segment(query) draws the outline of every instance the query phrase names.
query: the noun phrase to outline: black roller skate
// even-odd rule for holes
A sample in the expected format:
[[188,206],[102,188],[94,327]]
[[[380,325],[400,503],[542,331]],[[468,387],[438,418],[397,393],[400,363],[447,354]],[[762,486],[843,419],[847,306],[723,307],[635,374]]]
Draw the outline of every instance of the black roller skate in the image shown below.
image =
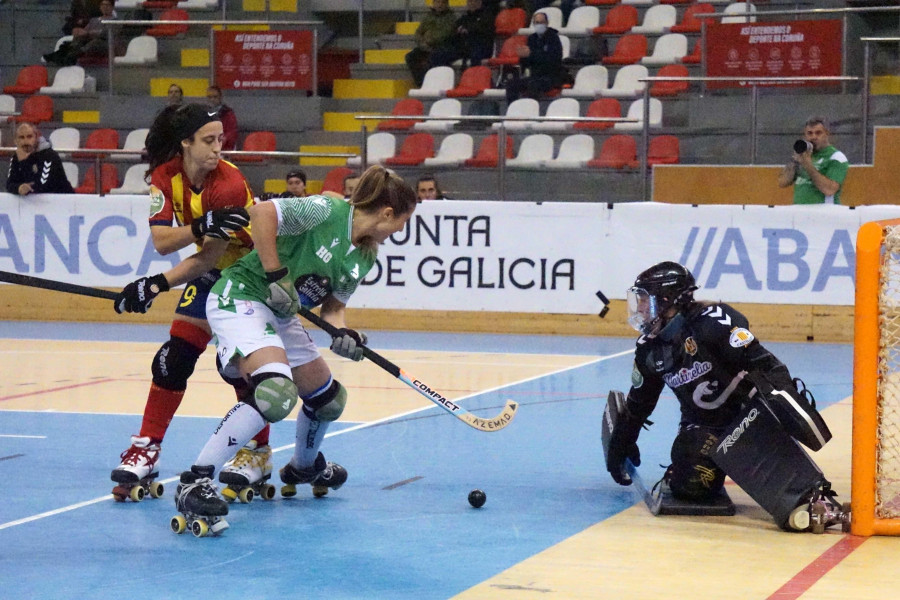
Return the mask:
[[790,529],[797,531],[810,531],[815,534],[823,534],[828,527],[840,524],[842,532],[850,532],[851,507],[850,502],[840,503],[834,498],[838,495],[830,488],[830,483],[826,481],[819,486],[812,494],[808,502],[803,503],[794,509],[789,516],[788,525]]
[[319,452],[313,465],[305,469],[299,469],[293,466],[290,462],[280,470],[280,478],[285,485],[281,488],[282,497],[292,497],[296,495],[296,485],[301,484],[311,484],[314,497],[321,497],[327,495],[329,488],[337,490],[346,482],[348,474],[345,468],[336,463],[326,461],[323,454]]
[[209,534],[218,535],[230,526],[223,517],[229,513],[228,503],[218,496],[217,489],[211,479],[214,470],[213,466],[205,467],[192,466],[190,471],[186,471],[181,474],[180,481],[176,489],[175,498],[176,510],[182,513],[171,518],[170,525],[174,533],[181,534],[189,527],[195,537],[203,537]]

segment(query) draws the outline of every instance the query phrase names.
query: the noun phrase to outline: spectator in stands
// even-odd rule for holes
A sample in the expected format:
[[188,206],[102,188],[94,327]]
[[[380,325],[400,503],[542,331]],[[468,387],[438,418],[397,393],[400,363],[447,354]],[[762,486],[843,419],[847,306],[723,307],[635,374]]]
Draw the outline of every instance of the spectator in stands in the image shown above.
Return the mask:
[[349,199],[358,185],[361,176],[357,173],[351,173],[346,176],[343,180],[343,193],[345,199]]
[[425,174],[418,179],[417,184],[417,195],[419,202],[426,200],[434,200],[445,199],[443,194],[434,175],[430,174]]
[[238,126],[236,116],[234,110],[223,102],[222,90],[217,86],[211,86],[207,88],[206,96],[209,106],[218,112],[218,116],[223,125],[224,133],[224,139],[222,145],[222,151],[228,151],[236,149],[238,134]]
[[[575,6],[575,0],[560,0],[559,7],[562,14],[562,20],[563,24],[567,23],[570,14],[573,10]],[[547,7],[553,6],[555,0],[533,0],[533,6],[535,11]]]
[[307,180],[306,173],[300,168],[291,170],[287,173],[286,178],[287,190],[282,195],[282,197],[303,197],[307,196],[306,186]]
[[494,41],[494,13],[489,9],[482,6],[482,0],[467,0],[466,12],[458,18],[455,24],[455,32],[445,43],[433,51],[430,58],[430,66],[449,66],[457,60],[463,60],[463,67],[471,65],[480,65],[483,60],[493,55]]
[[74,65],[81,56],[107,56],[109,48],[109,28],[101,23],[103,19],[115,19],[114,0],[100,0],[99,6],[101,14],[90,19],[84,28],[74,28],[73,33],[73,41],[63,44],[52,53],[46,54],[42,57],[46,63],[62,66]]
[[77,35],[87,24],[91,19],[101,15],[100,4],[100,0],[72,0],[70,8],[70,13],[66,18],[62,29],[63,35]]
[[527,45],[517,48],[522,69],[528,68],[530,72],[528,77],[513,77],[506,83],[506,95],[508,104],[523,96],[531,97],[536,99],[553,89],[561,86],[566,77],[566,71],[562,63],[562,45],[557,30],[548,26],[548,21],[546,13],[534,13],[532,20],[532,25],[535,31],[527,38]]
[[779,175],[778,182],[779,188],[794,186],[793,204],[840,204],[840,195],[841,187],[849,168],[848,158],[830,143],[829,137],[830,133],[828,124],[825,118],[820,116],[813,116],[806,121],[803,139],[796,142],[792,156]]
[[181,106],[183,103],[183,97],[184,95],[183,90],[180,85],[173,83],[168,88],[167,96],[168,98],[167,104],[171,106]]
[[406,54],[405,60],[416,86],[420,89],[430,63],[429,59],[433,50],[445,44],[453,34],[455,29],[456,18],[449,8],[449,0],[433,0],[430,12],[423,18],[415,32],[416,47]]
[[37,128],[32,123],[22,122],[16,130],[16,150],[12,158],[6,186],[7,192],[24,196],[33,193],[47,193],[70,194],[75,192],[66,176],[60,157],[41,136]]

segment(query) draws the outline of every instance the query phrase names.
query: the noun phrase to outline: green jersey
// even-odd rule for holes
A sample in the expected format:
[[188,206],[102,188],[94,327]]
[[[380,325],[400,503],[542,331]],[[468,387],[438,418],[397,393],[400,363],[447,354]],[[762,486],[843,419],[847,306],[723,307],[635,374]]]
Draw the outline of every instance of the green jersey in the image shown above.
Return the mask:
[[[333,296],[345,304],[374,264],[375,253],[357,248],[351,242],[353,207],[344,200],[318,195],[301,198],[283,198],[271,200],[276,207],[278,217],[277,250],[281,265],[288,268],[290,279],[294,281],[305,274],[327,278]],[[225,299],[265,301],[268,295],[268,283],[257,252],[253,250],[223,271],[212,292]]]
[[[812,154],[812,162],[817,171],[826,177],[842,185],[849,168],[848,158],[833,146],[829,146]],[[826,197],[814,184],[804,169],[798,167],[794,185],[794,194],[793,198],[794,204],[840,204],[840,190],[833,195]]]

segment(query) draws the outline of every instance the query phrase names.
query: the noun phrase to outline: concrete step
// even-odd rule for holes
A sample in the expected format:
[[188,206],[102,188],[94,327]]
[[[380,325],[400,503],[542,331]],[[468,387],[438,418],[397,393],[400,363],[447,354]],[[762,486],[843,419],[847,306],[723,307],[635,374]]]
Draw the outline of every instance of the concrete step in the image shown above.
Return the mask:
[[416,46],[414,35],[407,35],[393,34],[389,35],[380,36],[377,41],[377,45],[381,48],[386,49],[402,49],[409,51]]
[[[362,130],[363,121],[355,118],[355,116],[384,114],[376,112],[325,112],[323,115],[323,130],[327,132],[358,132]],[[370,131],[376,128],[380,120],[368,120],[364,122]]]
[[363,80],[351,79],[339,79],[334,82],[333,98],[405,98],[412,86],[412,80],[388,79],[367,79]]
[[402,64],[365,64],[359,63],[351,64],[350,68],[351,76],[357,80],[381,80],[385,79],[404,80],[408,81],[413,88],[411,76],[405,62]]
[[364,51],[364,63],[371,65],[405,65],[405,57],[408,51],[404,49],[374,49]]

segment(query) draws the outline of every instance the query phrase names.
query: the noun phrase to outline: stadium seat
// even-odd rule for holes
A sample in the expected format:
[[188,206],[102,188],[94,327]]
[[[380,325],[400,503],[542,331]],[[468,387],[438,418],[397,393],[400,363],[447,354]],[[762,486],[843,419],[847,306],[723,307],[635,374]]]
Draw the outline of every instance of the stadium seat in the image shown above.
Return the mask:
[[336,167],[327,173],[323,181],[321,192],[329,191],[335,193],[343,195],[344,185],[343,183],[345,178],[353,173],[352,169],[345,167]]
[[[174,37],[186,33],[188,29],[188,25],[172,24],[160,24],[147,29],[143,34],[155,37]],[[185,21],[189,20],[189,14],[183,9],[172,8],[161,13],[158,20],[163,21]]]
[[756,6],[748,2],[733,2],[725,7],[724,12],[735,16],[722,17],[720,22],[724,24],[731,23],[741,23],[756,22],[756,16],[752,13],[756,13]]
[[144,0],[118,0],[115,4],[117,10],[133,10],[141,7]]
[[648,67],[638,64],[622,66],[617,72],[612,86],[609,88],[600,92],[600,97],[625,98],[631,98],[642,94],[648,83],[640,80],[649,76]]
[[654,4],[655,0],[621,0],[622,5],[623,4],[639,6],[649,6]]
[[559,34],[574,37],[583,37],[591,35],[595,27],[599,26],[600,22],[600,11],[596,6],[577,6],[570,14],[565,26],[559,30]]
[[77,187],[79,183],[79,172],[77,164],[70,162],[63,162],[62,164],[66,177],[73,189]]
[[634,168],[637,164],[637,147],[636,140],[632,137],[628,135],[613,135],[605,140],[602,145],[598,157],[589,161],[586,166],[600,168],[612,168],[621,169],[625,167],[629,167]]
[[695,15],[699,14],[716,12],[714,8],[710,3],[699,3],[688,6],[680,22],[670,28],[668,32],[685,34],[690,33],[700,33],[702,29],[702,24],[704,20],[708,24],[716,21],[712,18],[699,19]]
[[678,138],[671,135],[664,135],[651,138],[649,143],[647,159],[648,166],[660,164],[675,164],[679,162],[680,146]]
[[[277,150],[277,142],[275,134],[270,131],[255,131],[248,134],[244,140],[241,149],[243,151],[250,151],[273,152]],[[229,159],[233,162],[249,163],[250,162],[264,162],[268,158],[264,155],[230,155]]]
[[411,89],[408,94],[410,97],[423,98],[439,98],[444,96],[449,89],[453,88],[455,75],[452,67],[446,66],[437,66],[429,69],[424,76],[422,87],[420,88]]
[[[100,165],[101,167],[101,194],[108,194],[110,190],[119,186],[118,174],[116,165],[109,163],[104,163]],[[97,194],[97,189],[95,167],[91,166],[87,170],[84,178],[81,184],[75,188],[75,192],[81,194]]]
[[[600,98],[592,102],[588,107],[584,116],[598,118],[621,118],[622,115],[620,102],[614,98]],[[604,130],[612,128],[614,122],[591,122],[583,121],[574,123],[574,130]]]
[[190,11],[206,11],[218,9],[220,0],[179,0],[177,6],[182,9]]
[[663,33],[670,27],[675,25],[677,21],[677,10],[674,6],[666,5],[653,5],[644,14],[642,22],[631,29],[631,33],[650,35],[654,35]]
[[620,0],[585,0],[585,5],[598,6],[613,6],[618,4]]
[[[124,143],[122,149],[131,151],[142,152],[145,148],[146,137],[150,130],[146,128],[141,128],[130,131],[127,135]],[[132,155],[122,155],[120,158],[127,161],[132,161],[132,162],[141,160],[141,154],[134,154]]]
[[75,93],[81,93],[85,91],[85,71],[83,67],[77,65],[60,67],[55,73],[52,85],[40,87],[39,93],[50,95],[67,95]]
[[3,87],[3,93],[8,94],[13,94],[28,95],[36,93],[43,87],[48,84],[48,72],[46,67],[42,65],[34,65],[23,67],[19,72],[15,84]]
[[506,166],[512,168],[539,168],[543,162],[553,159],[554,147],[554,142],[552,136],[545,134],[533,134],[525,137],[522,141],[519,147],[518,153],[514,158],[509,158],[506,162]]
[[[101,128],[93,131],[89,134],[84,144],[81,148],[92,150],[117,150],[119,147],[119,137],[118,133],[115,129],[107,128]],[[71,155],[75,158],[96,158],[98,153],[90,153],[76,152]],[[100,153],[101,158],[108,155]]]
[[384,160],[383,164],[387,166],[414,166],[422,164],[426,158],[434,157],[434,138],[430,133],[424,132],[410,134],[403,141],[399,150],[395,155]]
[[[650,95],[654,97],[668,97],[675,96],[688,91],[689,85],[689,81],[654,81],[650,90]],[[688,68],[680,64],[664,65],[655,75],[662,77],[685,77],[689,76]]]
[[[428,114],[431,117],[447,117],[460,116],[462,109],[461,101],[451,98],[445,98],[436,101],[432,104]],[[414,126],[414,130],[421,131],[449,131],[460,120],[448,120],[438,119],[418,122]]]
[[[642,98],[632,102],[626,114],[626,118],[638,120],[633,123],[616,123],[612,129],[622,131],[634,131],[643,129],[643,112],[644,100]],[[650,98],[649,105],[649,128],[660,127],[662,124],[662,104],[660,100],[656,98]]]
[[[519,98],[508,105],[505,115],[507,117],[527,118],[540,116],[540,107],[537,100],[530,98]],[[507,131],[523,131],[532,129],[536,122],[532,121],[505,121],[505,127]],[[499,130],[501,126],[501,122],[496,122],[491,124],[491,128],[495,130]]]
[[469,134],[461,133],[455,133],[445,137],[442,141],[437,154],[432,158],[426,158],[423,164],[426,167],[452,167],[459,166],[472,157],[474,149],[474,142],[472,138]]
[[620,38],[617,43],[612,54],[602,58],[602,63],[606,65],[610,64],[625,65],[638,63],[647,53],[648,42],[646,37],[640,34],[627,34]]
[[[424,114],[424,106],[420,100],[413,98],[406,98],[398,101],[392,109],[391,114],[395,116],[416,116]],[[377,131],[404,131],[412,129],[419,121],[403,119],[391,119],[380,122],[377,127]]]
[[23,103],[21,114],[13,118],[17,122],[28,122],[36,124],[49,121],[53,121],[53,115],[54,105],[53,100],[50,96],[42,95],[34,95],[26,98]]
[[[477,167],[496,168],[499,162],[498,145],[499,143],[497,134],[492,134],[482,140],[475,156],[465,161],[464,165],[468,167]],[[505,158],[508,159],[513,156],[513,143],[512,136],[506,136],[506,141]]]
[[527,46],[527,36],[514,35],[505,39],[497,56],[488,59],[488,66],[495,66],[518,65],[520,58],[518,54],[518,48]]
[[698,40],[695,44],[692,52],[679,61],[683,64],[700,64],[702,61],[702,41]]
[[586,98],[595,98],[600,95],[601,91],[607,89],[608,83],[608,69],[602,65],[595,64],[584,66],[578,70],[575,76],[573,87],[561,91],[561,97]]
[[562,59],[564,60],[569,58],[571,54],[571,42],[568,36],[564,35],[559,36],[562,48]]
[[677,5],[690,4],[694,1],[692,0],[660,0],[660,4]]
[[80,146],[80,133],[78,129],[71,127],[62,127],[56,129],[50,133],[48,139],[53,149],[59,152],[64,152],[78,149]]
[[576,134],[568,136],[562,140],[557,157],[544,162],[542,166],[546,168],[555,169],[580,169],[586,166],[588,162],[593,159],[595,145],[594,140],[590,135],[584,134]]
[[628,32],[638,24],[639,15],[637,10],[634,6],[622,5],[616,5],[607,12],[603,25],[599,25],[593,29],[593,33],[599,35],[620,35]]
[[158,57],[158,45],[156,37],[145,35],[141,35],[130,40],[124,55],[114,57],[114,64],[118,66],[126,66],[153,65],[157,63]]
[[657,66],[668,64],[674,64],[680,61],[688,53],[688,44],[687,37],[683,34],[673,33],[663,35],[656,40],[652,54],[641,59],[641,63],[645,65]]
[[[561,28],[562,30],[563,22],[562,12],[560,8],[552,6],[548,6],[537,10],[534,14],[540,13],[544,13],[547,15],[548,27],[556,29],[558,32]],[[518,30],[517,34],[527,36],[535,32],[533,26],[526,26]]]
[[[4,94],[0,96],[0,117],[5,115],[10,116],[16,112],[16,107],[15,98],[10,95]],[[8,119],[0,119],[0,121],[5,121]]]
[[491,69],[486,66],[478,65],[467,68],[462,74],[459,83],[453,88],[447,91],[445,95],[450,98],[471,97],[479,96],[484,90],[491,87]]
[[149,165],[143,163],[130,166],[126,172],[123,179],[122,185],[111,189],[109,194],[128,194],[139,195],[148,193],[150,188],[144,177]]
[[519,29],[525,27],[528,21],[528,17],[526,12],[523,8],[516,7],[512,8],[506,8],[499,11],[495,19],[495,35],[498,37],[507,37],[516,35]]
[[[143,8],[149,10],[161,10],[172,9],[178,4],[178,0],[145,0],[142,5]],[[162,18],[159,20],[163,20]]]
[[[386,132],[379,132],[371,134],[367,138],[367,164],[370,166],[374,164],[379,164],[386,159],[392,157],[396,154],[396,138],[392,133]],[[362,166],[362,157],[359,155],[347,159],[347,166]]]
[[[544,117],[580,117],[580,106],[578,100],[574,98],[559,98],[548,104]],[[575,121],[542,121],[534,124],[531,129],[543,132],[564,132],[572,129]]]

